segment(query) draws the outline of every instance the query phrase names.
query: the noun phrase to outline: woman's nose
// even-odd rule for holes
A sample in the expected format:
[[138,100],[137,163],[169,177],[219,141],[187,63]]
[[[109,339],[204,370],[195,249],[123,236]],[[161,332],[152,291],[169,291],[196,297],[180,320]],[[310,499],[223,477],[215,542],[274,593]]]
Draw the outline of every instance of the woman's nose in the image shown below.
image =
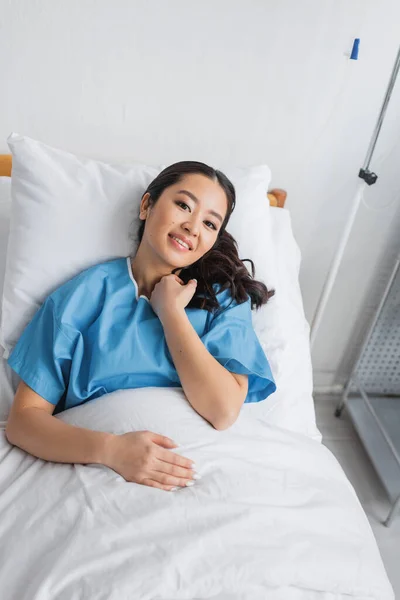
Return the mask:
[[191,235],[197,236],[199,231],[200,224],[199,223],[196,219],[191,220],[193,221],[189,221],[184,224],[184,226],[187,230],[187,231],[191,233]]

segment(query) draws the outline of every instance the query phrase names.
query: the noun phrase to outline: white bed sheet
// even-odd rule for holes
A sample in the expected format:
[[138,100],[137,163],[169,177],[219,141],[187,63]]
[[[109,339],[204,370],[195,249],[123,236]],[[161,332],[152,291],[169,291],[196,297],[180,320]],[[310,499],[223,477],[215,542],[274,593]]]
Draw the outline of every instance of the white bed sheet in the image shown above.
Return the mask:
[[394,598],[372,531],[353,488],[332,453],[318,441],[263,422],[243,412],[229,430],[217,431],[193,410],[180,388],[143,388],[116,392],[56,415],[59,419],[78,426],[117,433],[139,430],[150,430],[170,437],[181,446],[173,451],[194,460],[202,477],[193,487],[170,492],[127,482],[114,471],[102,465],[73,465],[44,462],[9,444],[0,431],[0,587],[2,600],[93,600],[152,599],[175,600],[207,598],[217,600],[390,600]]
[[350,483],[333,455],[321,444],[312,403],[311,366],[308,341],[309,329],[305,320],[298,281],[300,254],[294,240],[288,211],[272,210],[272,225],[279,256],[277,285],[285,304],[269,304],[271,318],[285,312],[286,343],[274,342],[274,327],[268,337],[274,350],[278,393],[256,406],[245,406],[236,424],[225,432],[216,432],[190,407],[180,388],[172,390],[149,388],[120,392],[57,416],[63,420],[86,427],[118,432],[146,428],[168,435],[183,445],[176,451],[196,460],[203,477],[194,487],[170,493],[126,482],[113,471],[98,465],[63,465],[41,461],[8,444],[3,431],[18,379],[2,357],[0,361],[0,477],[0,597],[4,600],[163,598],[212,598],[216,600],[270,599],[275,600],[384,600],[394,598],[371,529]]

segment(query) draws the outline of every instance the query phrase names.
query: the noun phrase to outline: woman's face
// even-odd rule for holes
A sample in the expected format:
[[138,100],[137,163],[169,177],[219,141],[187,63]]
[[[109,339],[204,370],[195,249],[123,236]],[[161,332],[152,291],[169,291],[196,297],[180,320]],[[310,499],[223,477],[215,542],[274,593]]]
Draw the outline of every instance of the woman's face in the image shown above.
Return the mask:
[[[179,182],[165,189],[153,207],[149,203],[149,193],[144,195],[141,202],[140,215],[141,220],[146,219],[146,224],[141,243],[150,246],[151,250],[170,268],[183,267],[193,264],[212,248],[216,240],[228,208],[227,198],[223,189],[218,183],[201,174],[187,174]],[[189,249],[172,238],[178,237],[189,245]]]

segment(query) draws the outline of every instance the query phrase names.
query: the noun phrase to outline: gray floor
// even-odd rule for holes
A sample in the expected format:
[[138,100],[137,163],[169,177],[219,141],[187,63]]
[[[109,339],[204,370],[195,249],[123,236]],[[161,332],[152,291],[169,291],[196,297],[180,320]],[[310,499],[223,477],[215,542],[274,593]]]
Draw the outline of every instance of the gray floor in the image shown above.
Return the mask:
[[338,396],[320,395],[314,394],[317,421],[317,425],[323,437],[323,442],[335,455],[353,486],[368,517],[380,550],[387,573],[394,589],[396,598],[400,598],[400,572],[399,565],[400,543],[400,513],[389,528],[382,524],[388,514],[390,507],[385,491],[380,482],[359,439],[357,433],[350,422],[345,409],[339,419],[334,416],[334,410],[338,400]]

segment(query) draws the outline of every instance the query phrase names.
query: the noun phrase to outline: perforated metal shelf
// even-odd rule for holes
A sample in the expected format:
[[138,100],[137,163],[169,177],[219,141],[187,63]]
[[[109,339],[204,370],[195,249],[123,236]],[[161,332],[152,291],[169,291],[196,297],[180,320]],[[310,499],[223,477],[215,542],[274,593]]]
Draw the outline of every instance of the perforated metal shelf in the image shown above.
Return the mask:
[[391,287],[367,345],[361,357],[356,371],[357,377],[367,394],[380,395],[393,395],[400,396],[400,268],[397,272]]

